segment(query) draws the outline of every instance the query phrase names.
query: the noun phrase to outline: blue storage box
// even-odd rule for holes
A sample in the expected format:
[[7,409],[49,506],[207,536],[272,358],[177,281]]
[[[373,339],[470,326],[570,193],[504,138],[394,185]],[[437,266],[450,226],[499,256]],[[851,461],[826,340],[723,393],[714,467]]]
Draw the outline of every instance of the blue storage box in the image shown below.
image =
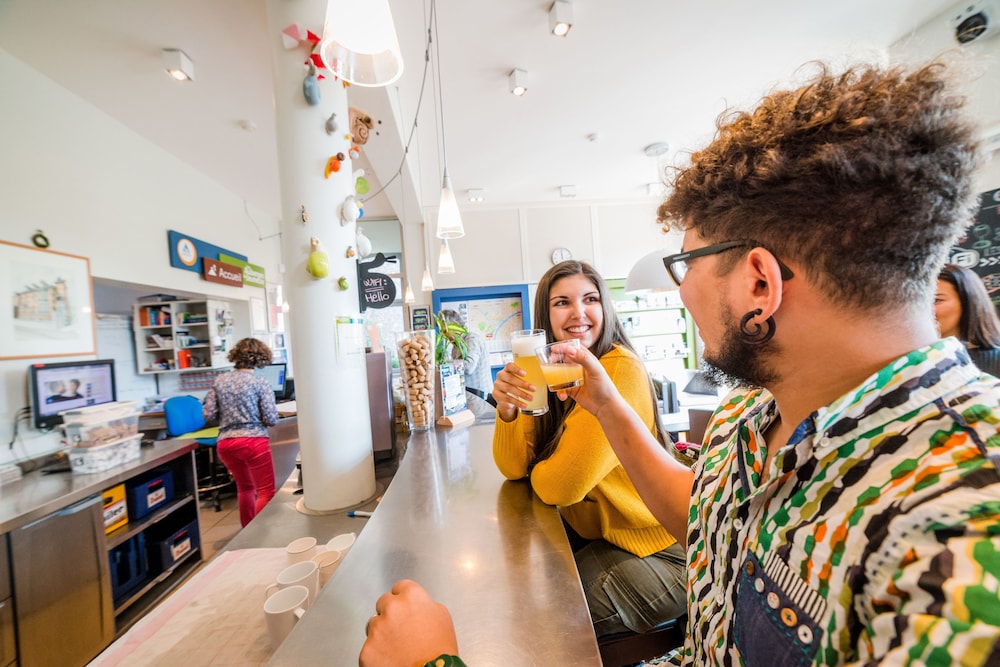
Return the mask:
[[199,548],[200,544],[197,518],[179,528],[173,530],[165,529],[158,524],[147,531],[148,537],[147,549],[149,572],[153,576],[165,571],[191,552]]
[[127,504],[129,518],[133,520],[141,518],[171,501],[175,497],[171,470],[157,470],[138,479],[141,480],[127,483]]
[[142,585],[146,579],[147,569],[147,557],[145,545],[145,536],[141,532],[109,551],[113,601],[117,602]]

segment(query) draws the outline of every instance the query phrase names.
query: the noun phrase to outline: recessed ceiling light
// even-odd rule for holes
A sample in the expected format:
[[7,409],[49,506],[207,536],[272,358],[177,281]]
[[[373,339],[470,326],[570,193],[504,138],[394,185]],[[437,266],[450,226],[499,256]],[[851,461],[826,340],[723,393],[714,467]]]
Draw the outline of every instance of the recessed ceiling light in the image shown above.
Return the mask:
[[485,201],[485,190],[481,188],[471,188],[467,190],[467,195],[470,202],[481,202]]

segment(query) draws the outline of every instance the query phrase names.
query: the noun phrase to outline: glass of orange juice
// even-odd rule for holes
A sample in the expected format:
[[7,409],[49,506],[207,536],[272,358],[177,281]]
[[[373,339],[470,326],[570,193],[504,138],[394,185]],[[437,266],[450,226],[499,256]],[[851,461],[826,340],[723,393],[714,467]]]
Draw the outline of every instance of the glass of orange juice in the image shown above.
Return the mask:
[[550,391],[557,391],[583,385],[583,366],[571,360],[565,355],[565,350],[569,348],[579,349],[581,342],[577,339],[570,339],[549,344],[536,350],[536,355],[539,359],[541,370]]
[[544,347],[546,343],[546,332],[541,329],[514,331],[510,337],[513,360],[516,365],[525,371],[524,380],[536,386],[537,390],[526,406],[519,409],[522,414],[537,416],[544,414],[548,411],[548,393],[546,380],[542,373],[539,360],[535,353],[537,349]]

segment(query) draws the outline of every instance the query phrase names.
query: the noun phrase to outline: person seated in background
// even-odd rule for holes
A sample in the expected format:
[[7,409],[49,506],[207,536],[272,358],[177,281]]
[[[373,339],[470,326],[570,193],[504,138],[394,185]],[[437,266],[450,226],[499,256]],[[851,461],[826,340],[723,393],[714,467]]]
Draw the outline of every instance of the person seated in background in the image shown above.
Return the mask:
[[970,358],[979,369],[994,376],[1000,376],[1000,319],[980,276],[969,269],[949,264],[939,274],[934,304],[935,314],[941,337],[954,336],[966,344]]
[[458,334],[464,346],[464,350],[459,349],[457,345],[452,347],[452,354],[455,359],[461,359],[464,364],[464,373],[466,389],[483,400],[488,400],[492,386],[492,373],[487,345],[483,337],[470,330],[467,324],[459,313],[450,309],[443,309],[438,316],[444,324],[456,324],[466,332]]
[[[973,368],[959,340],[939,338],[931,313],[935,281],[950,248],[969,224],[976,201],[972,178],[979,142],[943,63],[914,68],[861,66],[836,74],[824,67],[804,87],[768,94],[754,111],[722,117],[716,139],[678,172],[659,217],[684,231],[683,251],[664,260],[702,334],[705,360],[738,387],[724,399],[706,433],[702,455],[692,472],[666,453],[591,352],[569,350],[585,367],[585,383],[569,392],[578,406],[594,414],[647,505],[669,531],[686,535],[688,562],[688,640],[676,661],[691,665],[981,664],[1000,664],[1000,558],[1000,381]],[[362,667],[419,663],[456,648],[452,622],[416,584],[406,583],[379,598],[360,657]],[[421,635],[420,653],[407,653],[400,638],[407,624]]]
[[[662,527],[645,506],[593,415],[549,392],[547,413],[535,417],[518,412],[538,389],[523,379],[524,371],[511,361],[498,374],[492,390],[498,406],[492,449],[497,466],[508,480],[528,479],[541,501],[560,507],[560,514],[571,530],[574,554],[597,636],[629,631],[641,633],[684,613],[685,554],[675,535]],[[627,401],[637,411],[650,436],[669,443],[661,428],[655,395],[645,366],[634,350],[618,318],[604,280],[589,263],[570,260],[554,265],[541,278],[536,291],[534,328],[545,330],[548,342],[576,339],[597,357]]]

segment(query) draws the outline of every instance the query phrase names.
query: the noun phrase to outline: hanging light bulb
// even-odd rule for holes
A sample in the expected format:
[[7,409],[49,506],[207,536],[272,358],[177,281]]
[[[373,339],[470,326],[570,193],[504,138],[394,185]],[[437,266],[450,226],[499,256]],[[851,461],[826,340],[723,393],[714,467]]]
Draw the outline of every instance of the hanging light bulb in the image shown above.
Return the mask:
[[435,38],[435,51],[437,63],[437,70],[439,105],[441,120],[441,132],[443,167],[443,182],[438,214],[436,236],[442,239],[448,239],[459,238],[465,235],[464,229],[448,170],[444,112],[441,79],[441,63],[439,51],[439,34],[437,26],[437,15],[436,2],[433,2],[432,9]]
[[433,283],[429,269],[425,266],[422,279],[421,287],[422,291],[433,291],[434,287]]
[[447,239],[443,239],[441,243],[438,262],[438,274],[455,274],[455,266],[454,262]]
[[404,304],[411,304],[415,302],[415,298],[414,293],[409,283],[407,281],[404,293]]
[[461,238],[465,233],[459,210],[449,174],[445,167],[437,221],[436,237],[443,239]]

